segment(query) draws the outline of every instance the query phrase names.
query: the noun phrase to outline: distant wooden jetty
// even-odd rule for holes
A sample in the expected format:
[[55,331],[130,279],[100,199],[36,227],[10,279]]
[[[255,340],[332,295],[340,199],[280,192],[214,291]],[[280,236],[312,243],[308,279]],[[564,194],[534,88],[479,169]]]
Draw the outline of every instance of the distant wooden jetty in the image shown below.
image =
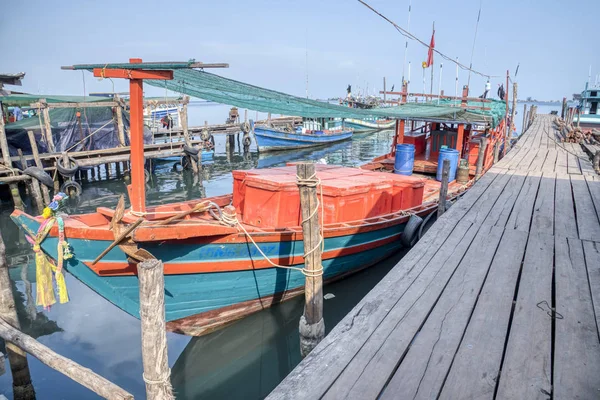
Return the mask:
[[580,146],[559,141],[550,116],[539,115],[514,148],[445,213],[425,236],[394,268],[325,338],[270,395],[269,399],[316,399],[320,398],[393,399],[418,398],[591,399],[600,397],[600,347],[598,327],[600,323],[600,180]]

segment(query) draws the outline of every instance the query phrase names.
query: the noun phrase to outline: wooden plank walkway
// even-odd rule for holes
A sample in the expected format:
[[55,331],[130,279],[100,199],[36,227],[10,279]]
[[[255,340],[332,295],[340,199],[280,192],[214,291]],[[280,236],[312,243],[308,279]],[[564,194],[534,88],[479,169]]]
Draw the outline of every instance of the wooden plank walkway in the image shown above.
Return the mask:
[[591,167],[588,157],[580,146],[557,142],[550,116],[539,115],[532,126],[511,151],[473,186],[430,230],[423,238],[290,374],[270,395],[268,399],[409,399],[600,399],[600,180]]

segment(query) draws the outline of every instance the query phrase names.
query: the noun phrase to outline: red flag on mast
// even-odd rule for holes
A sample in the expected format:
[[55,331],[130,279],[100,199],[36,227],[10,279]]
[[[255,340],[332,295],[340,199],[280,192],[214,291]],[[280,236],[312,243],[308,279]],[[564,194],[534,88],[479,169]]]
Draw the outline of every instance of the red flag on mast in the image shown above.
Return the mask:
[[426,67],[430,67],[433,63],[433,51],[435,47],[435,39],[434,41],[435,30],[433,30],[433,31],[428,52],[428,56],[426,64]]

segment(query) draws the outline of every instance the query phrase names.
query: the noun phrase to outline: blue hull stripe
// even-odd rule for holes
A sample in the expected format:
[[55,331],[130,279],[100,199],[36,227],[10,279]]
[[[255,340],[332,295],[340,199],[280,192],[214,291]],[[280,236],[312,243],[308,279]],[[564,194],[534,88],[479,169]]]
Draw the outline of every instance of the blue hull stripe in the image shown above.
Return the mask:
[[[302,287],[304,283],[304,277],[300,271],[274,268],[252,270],[172,275],[165,275],[166,321],[174,320]],[[131,315],[139,317],[139,292],[137,276],[99,276],[82,262],[92,260],[109,245],[111,241],[97,241],[67,238],[74,250],[75,256],[66,267],[69,272],[104,297]],[[257,260],[263,258],[252,244],[240,243],[215,243],[185,240],[161,243],[149,243],[142,246],[165,263],[192,262],[211,263],[232,260]],[[400,248],[399,240],[375,248],[350,255],[323,260],[324,274],[325,279],[353,271],[371,263],[375,260],[385,258]],[[404,224],[394,226],[375,231],[325,239],[325,251],[345,248],[377,241],[402,233]],[[259,243],[261,249],[271,258],[287,257],[293,255],[303,255],[303,241]],[[102,261],[125,262],[127,257],[116,247],[108,253]],[[43,250],[56,258],[57,238],[49,237],[42,244]],[[37,221],[21,216],[14,222],[27,225],[30,230],[37,231],[39,225]]]

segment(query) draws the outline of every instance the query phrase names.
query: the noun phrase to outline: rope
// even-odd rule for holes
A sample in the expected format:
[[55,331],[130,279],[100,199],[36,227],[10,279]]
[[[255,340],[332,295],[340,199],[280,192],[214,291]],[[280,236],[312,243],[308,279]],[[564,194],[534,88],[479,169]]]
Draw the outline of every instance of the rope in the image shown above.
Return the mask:
[[171,371],[170,367],[165,375],[165,376],[157,380],[151,380],[146,377],[145,373],[143,373],[143,379],[145,383],[152,385],[165,384],[169,384],[170,382]]
[[[247,230],[239,221],[236,214],[231,214],[223,213],[220,219],[223,223],[232,226],[236,226],[241,229],[243,233],[247,236],[260,254],[273,267],[299,271],[304,275],[310,277],[315,277],[322,276],[324,270],[321,263],[320,268],[313,270],[308,270],[305,268],[281,265],[274,262],[264,253]],[[305,179],[297,176],[297,181],[299,186],[317,187],[322,185],[320,179],[316,177],[316,173],[310,177]],[[303,257],[305,258],[319,248],[324,249],[324,243],[322,234],[323,230],[324,211],[324,207],[321,207],[322,214],[319,238],[317,245],[309,251],[304,253]],[[319,205],[323,203],[322,201],[323,195],[321,186],[320,194],[321,202],[317,199],[317,204],[308,217],[302,220],[302,223],[306,222],[312,218],[318,211]]]

